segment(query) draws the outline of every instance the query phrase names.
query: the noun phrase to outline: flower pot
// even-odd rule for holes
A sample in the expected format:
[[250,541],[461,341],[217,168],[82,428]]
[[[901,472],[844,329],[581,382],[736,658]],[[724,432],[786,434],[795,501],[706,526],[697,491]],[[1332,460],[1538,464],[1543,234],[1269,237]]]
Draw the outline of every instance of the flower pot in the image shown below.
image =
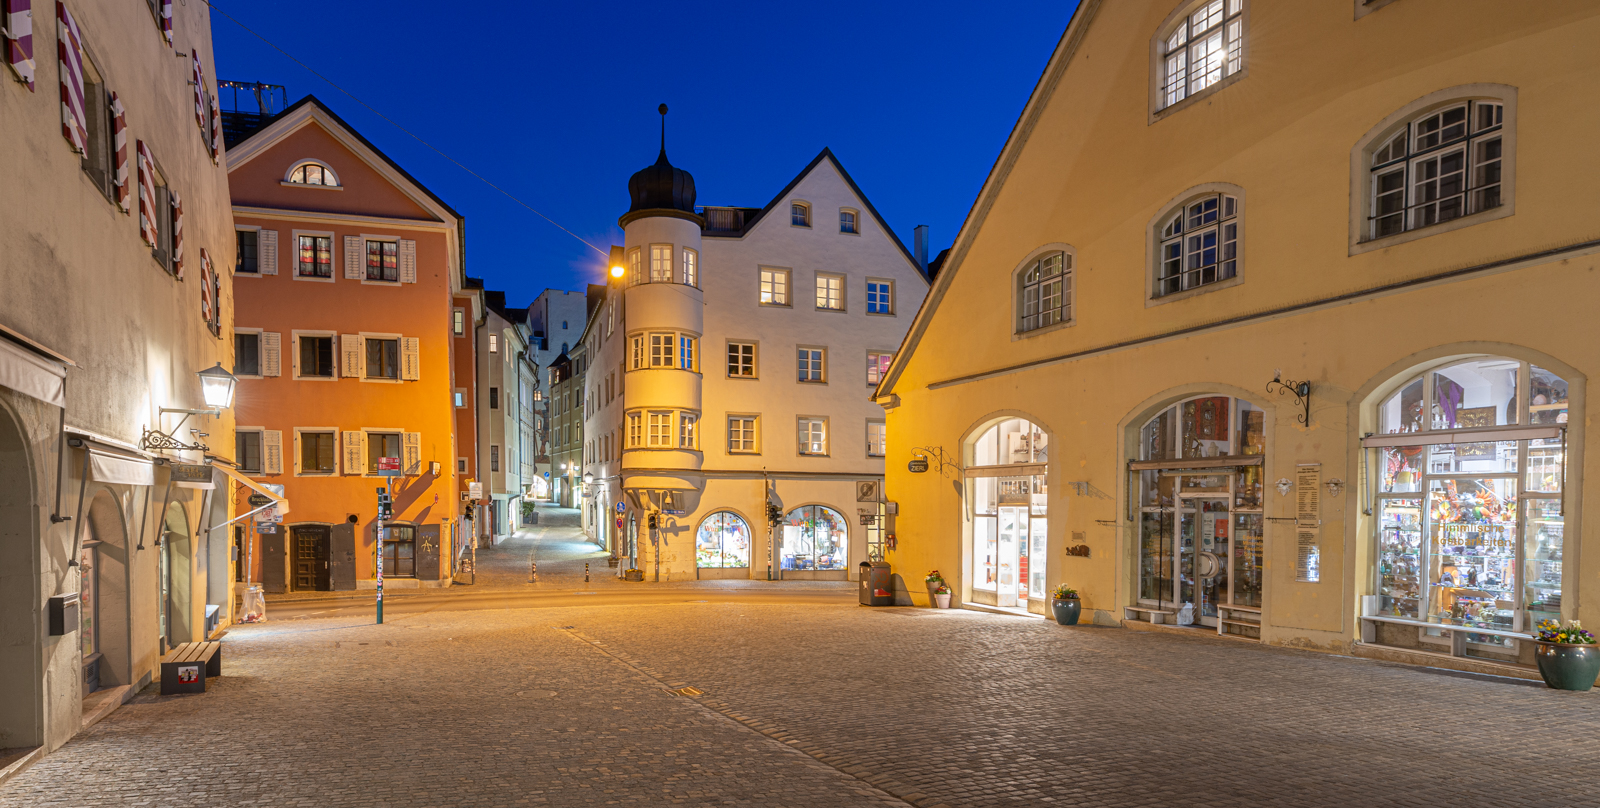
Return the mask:
[[951,593],[935,593],[933,596],[935,608],[944,609],[950,608]]
[[1077,625],[1081,611],[1081,601],[1077,598],[1068,598],[1066,599],[1052,599],[1051,604],[1053,613],[1056,620],[1060,625]]
[[930,604],[934,603],[936,592],[939,586],[943,585],[943,580],[925,581]]
[[1536,642],[1535,656],[1541,676],[1549,688],[1576,691],[1589,691],[1600,674],[1600,645]]

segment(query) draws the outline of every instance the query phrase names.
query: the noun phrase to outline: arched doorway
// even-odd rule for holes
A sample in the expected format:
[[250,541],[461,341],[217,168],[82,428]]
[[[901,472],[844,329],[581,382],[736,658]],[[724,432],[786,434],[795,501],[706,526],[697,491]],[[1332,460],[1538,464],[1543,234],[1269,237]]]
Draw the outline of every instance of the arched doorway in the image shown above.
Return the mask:
[[102,688],[131,683],[131,656],[129,652],[127,532],[118,500],[113,492],[104,490],[95,495],[90,505],[78,566],[81,617],[80,642],[82,647],[85,695]]
[[38,538],[33,505],[34,495],[28,450],[21,431],[7,411],[0,407],[0,633],[7,639],[0,646],[0,747],[32,747],[43,743],[43,702],[41,690],[40,631],[37,561]]
[[1264,578],[1263,473],[1266,449],[1266,412],[1248,401],[1228,395],[1207,394],[1180,400],[1146,421],[1140,429],[1139,459],[1131,465],[1139,475],[1139,541],[1138,600],[1140,605],[1175,616],[1190,605],[1194,624],[1215,627],[1225,620],[1228,631],[1256,636],[1261,608]]
[[976,432],[966,447],[964,472],[970,486],[968,505],[973,534],[969,550],[973,602],[1003,607],[1028,607],[1030,599],[1041,604],[1033,611],[1042,611],[1045,592],[1048,522],[1048,492],[1046,480],[1049,436],[1039,425],[1022,418],[1006,418]]
[[1416,641],[1442,651],[1452,646],[1452,632],[1439,626],[1461,626],[1484,630],[1464,633],[1462,653],[1515,660],[1519,635],[1525,639],[1542,620],[1562,620],[1564,594],[1576,586],[1576,570],[1563,567],[1566,433],[1568,414],[1568,381],[1550,371],[1519,359],[1489,356],[1454,361],[1407,377],[1378,403],[1377,433],[1363,439],[1363,448],[1374,451],[1376,532],[1371,583],[1378,604],[1371,618],[1391,624],[1379,632],[1379,642],[1397,641],[1402,622],[1417,623]]
[[181,503],[170,503],[163,524],[162,546],[159,554],[158,633],[165,650],[178,644],[194,640],[190,609],[191,595],[192,546],[187,515]]
[[707,516],[701,523],[696,533],[696,555],[697,577],[704,578],[748,577],[752,539],[752,532],[747,522],[739,515],[729,511],[718,511]]
[[841,513],[829,507],[818,505],[808,505],[792,509],[784,518],[780,562],[783,577],[797,579],[845,580],[847,576],[848,556],[848,525]]

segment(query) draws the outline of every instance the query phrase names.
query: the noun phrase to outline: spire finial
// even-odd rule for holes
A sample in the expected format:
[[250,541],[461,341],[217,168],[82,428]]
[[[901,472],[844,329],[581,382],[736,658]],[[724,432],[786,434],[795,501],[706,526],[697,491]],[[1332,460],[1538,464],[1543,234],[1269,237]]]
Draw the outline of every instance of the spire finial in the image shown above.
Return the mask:
[[662,116],[661,129],[661,151],[665,153],[665,118],[668,111],[668,107],[664,102],[658,106],[658,113]]

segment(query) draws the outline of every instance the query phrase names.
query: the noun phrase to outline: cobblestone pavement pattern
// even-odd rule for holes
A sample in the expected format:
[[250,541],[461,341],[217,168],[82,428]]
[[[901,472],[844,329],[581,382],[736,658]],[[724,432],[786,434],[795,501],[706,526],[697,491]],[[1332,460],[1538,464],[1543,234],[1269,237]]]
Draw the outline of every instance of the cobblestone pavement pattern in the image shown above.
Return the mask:
[[408,615],[379,627],[323,617],[236,628],[228,637],[224,674],[202,695],[161,698],[148,691],[0,788],[0,806],[570,806],[601,805],[919,806],[1600,806],[1589,776],[1600,755],[1600,695],[1556,692],[1526,684],[1224,641],[1092,627],[1063,628],[1044,621],[970,612],[826,605],[790,606],[685,601],[653,606],[585,606]]

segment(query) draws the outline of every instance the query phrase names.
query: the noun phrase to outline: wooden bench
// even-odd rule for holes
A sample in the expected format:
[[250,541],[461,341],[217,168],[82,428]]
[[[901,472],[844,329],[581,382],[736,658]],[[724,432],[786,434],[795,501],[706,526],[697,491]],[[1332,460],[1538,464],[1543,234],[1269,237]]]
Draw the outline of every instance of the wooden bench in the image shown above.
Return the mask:
[[1153,624],[1176,623],[1176,611],[1172,610],[1138,606],[1125,606],[1125,620],[1140,620],[1140,613],[1147,615],[1146,620]]
[[162,696],[184,693],[204,693],[208,676],[221,676],[222,643],[215,641],[183,643],[173,648],[161,661],[161,677],[160,692]]

